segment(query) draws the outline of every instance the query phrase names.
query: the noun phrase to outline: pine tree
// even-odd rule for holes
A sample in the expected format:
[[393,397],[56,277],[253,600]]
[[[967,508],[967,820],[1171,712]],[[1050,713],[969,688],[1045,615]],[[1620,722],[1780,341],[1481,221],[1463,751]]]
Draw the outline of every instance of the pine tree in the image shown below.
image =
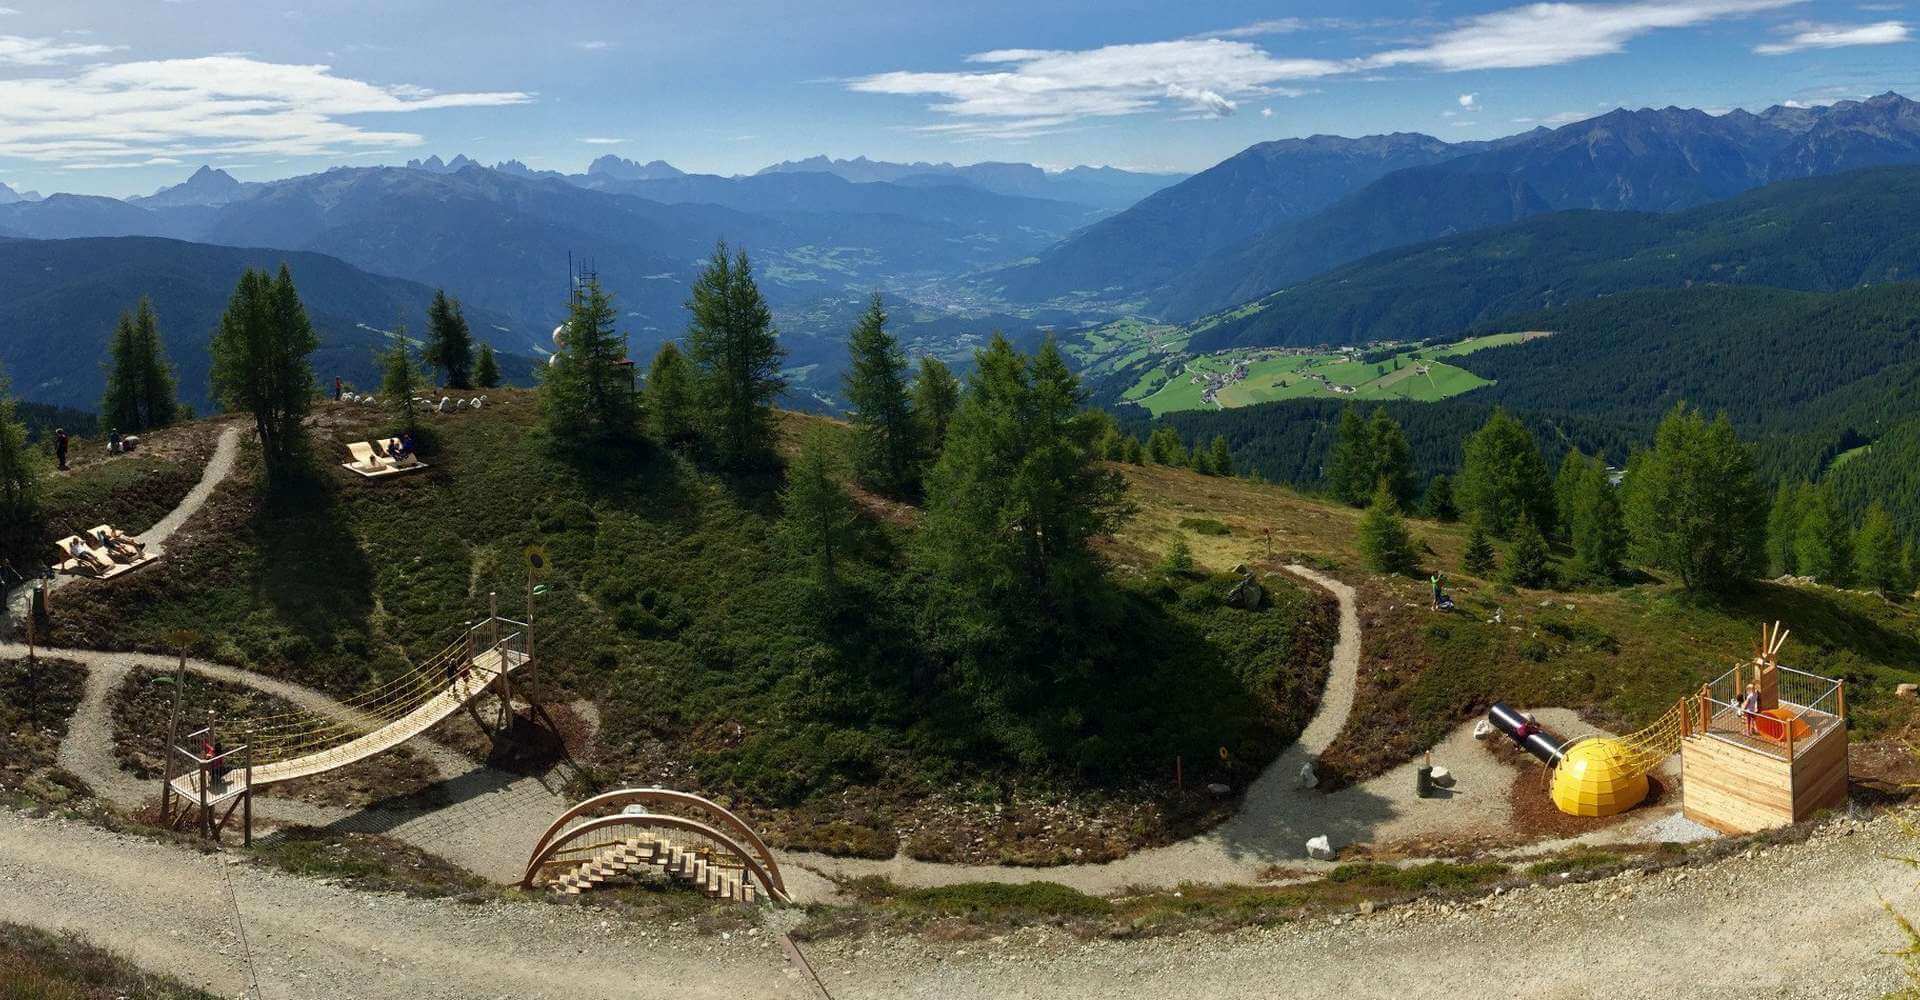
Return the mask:
[[1639,563],[1675,572],[1688,589],[1725,589],[1753,577],[1765,568],[1766,499],[1756,482],[1752,456],[1723,414],[1710,424],[1700,412],[1680,404],[1670,411],[1656,430],[1653,448],[1633,455],[1626,474],[1623,506],[1631,549]]
[[1386,482],[1398,505],[1404,508],[1414,499],[1416,482],[1409,443],[1401,427],[1387,412],[1384,407],[1376,408],[1368,422],[1367,430],[1373,473],[1377,480]]
[[1368,567],[1382,573],[1402,573],[1411,571],[1416,562],[1409,534],[1390,484],[1384,477],[1377,487],[1372,500],[1359,525],[1359,547]]
[[210,342],[213,393],[226,409],[250,411],[269,475],[277,477],[293,469],[303,454],[305,441],[302,423],[314,397],[314,378],[309,358],[318,343],[287,267],[283,264],[277,276],[249,269],[242,276]]
[[494,351],[491,345],[483,342],[480,347],[473,375],[474,385],[480,388],[497,388],[501,383],[501,376]]
[[798,456],[788,471],[787,483],[782,492],[781,533],[795,552],[811,558],[816,582],[828,591],[838,588],[837,555],[844,550],[855,519],[854,505],[841,483],[833,440],[823,429],[815,428],[804,437]]
[[472,388],[473,346],[471,332],[458,300],[449,298],[441,288],[436,291],[428,311],[428,335],[423,355],[426,364],[443,370],[446,386],[458,389]]
[[937,461],[944,444],[949,424],[959,404],[960,387],[947,365],[938,358],[928,355],[921,358],[920,366],[913,385],[912,408],[922,436],[921,450],[928,464]]
[[111,340],[107,387],[101,406],[101,421],[107,428],[125,433],[134,433],[171,424],[176,419],[177,406],[173,373],[165,358],[151,301],[143,296],[133,313],[122,313]]
[[1148,458],[1156,464],[1171,466],[1187,466],[1189,462],[1185,447],[1177,432],[1170,427],[1163,426],[1154,430],[1149,436],[1146,447]]
[[743,251],[729,258],[726,245],[721,243],[696,281],[687,307],[690,317],[685,350],[696,371],[707,435],[723,462],[738,468],[763,461],[771,453],[774,436],[772,403],[787,387],[780,370],[786,352],[780,347],[769,308],[754,281],[748,255]]
[[615,328],[617,314],[611,296],[602,289],[596,277],[589,277],[572,288],[563,339],[553,362],[541,372],[541,399],[549,427],[558,436],[579,439],[619,440],[631,437],[639,428],[639,407],[625,360],[627,341]]
[[1329,489],[1335,498],[1350,505],[1357,506],[1367,502],[1377,484],[1376,464],[1372,451],[1374,437],[1354,406],[1343,408],[1329,456],[1326,474]]
[[1454,492],[1462,511],[1480,514],[1488,530],[1501,538],[1509,537],[1521,520],[1531,520],[1536,528],[1553,524],[1554,504],[1552,486],[1538,448],[1526,428],[1503,408],[1497,408],[1483,427],[1466,440],[1464,464]]
[[1145,447],[1137,437],[1126,435],[1124,443],[1124,459],[1127,463],[1138,466],[1144,464],[1146,459]]
[[852,408],[854,475],[862,483],[880,493],[897,498],[908,498],[917,492],[920,463],[919,436],[909,400],[906,359],[894,337],[886,331],[887,315],[881,295],[877,291],[848,339],[850,362],[845,378],[847,395]]
[[41,501],[46,459],[28,445],[26,428],[16,417],[16,405],[7,379],[0,374],[0,551],[19,566],[40,565],[43,528]]
[[177,382],[173,368],[167,360],[158,325],[158,321],[149,299],[143,296],[137,304],[133,321],[135,339],[138,345],[140,360],[137,392],[141,413],[141,430],[169,426],[178,419]]
[[1497,555],[1489,535],[1480,520],[1476,517],[1471,523],[1461,566],[1463,571],[1482,578],[1489,578],[1497,567]]
[[1423,509],[1427,517],[1443,522],[1451,522],[1457,519],[1458,514],[1450,477],[1444,474],[1435,476],[1429,483],[1423,501]]
[[1230,448],[1224,436],[1216,435],[1213,439],[1210,446],[1210,463],[1213,475],[1226,476],[1234,475],[1234,465]]
[[1920,587],[1920,547],[1914,539],[1909,539],[1904,547],[1901,565],[1900,594],[1911,595]]
[[1603,583],[1618,579],[1628,544],[1623,512],[1616,489],[1609,480],[1605,466],[1597,461],[1588,461],[1572,485],[1567,511],[1574,551],[1573,569],[1576,576],[1589,582]]
[[1188,455],[1188,464],[1193,471],[1201,475],[1211,476],[1216,474],[1212,464],[1211,454],[1206,448],[1199,446],[1197,442],[1195,447]]
[[1572,535],[1575,509],[1589,469],[1596,466],[1604,467],[1598,460],[1589,458],[1576,447],[1566,455],[1554,480],[1553,488],[1555,504],[1556,524],[1562,536],[1570,539]]
[[1822,486],[1809,490],[1804,500],[1795,545],[1797,564],[1801,573],[1833,586],[1845,586],[1851,581],[1853,562],[1851,530],[1846,518],[1835,501],[1829,488]]
[[653,431],[664,444],[677,445],[693,440],[696,432],[693,374],[689,364],[673,341],[662,343],[651,364],[646,380],[647,408]]
[[1191,549],[1184,537],[1177,535],[1157,568],[1163,575],[1174,576],[1188,576],[1194,572],[1194,564]]
[[1767,550],[1772,572],[1789,575],[1798,573],[1797,540],[1804,497],[1809,485],[1803,482],[1798,484],[1782,481],[1777,489],[1767,522]]
[[393,332],[391,345],[381,352],[377,360],[382,374],[381,395],[396,419],[405,430],[412,431],[417,428],[417,405],[415,401],[425,377],[413,360],[404,323],[397,323]]
[[139,387],[140,350],[137,343],[131,314],[123,312],[116,325],[109,347],[110,361],[107,372],[106,390],[100,408],[100,421],[106,428],[124,433],[138,433],[142,427]]
[[1554,578],[1545,537],[1530,518],[1523,518],[1515,530],[1513,542],[1502,577],[1504,582],[1516,586],[1538,589],[1553,586]]
[[1854,544],[1856,579],[1862,584],[1884,594],[1901,593],[1904,579],[1903,552],[1892,516],[1880,501],[1874,501],[1867,511]]

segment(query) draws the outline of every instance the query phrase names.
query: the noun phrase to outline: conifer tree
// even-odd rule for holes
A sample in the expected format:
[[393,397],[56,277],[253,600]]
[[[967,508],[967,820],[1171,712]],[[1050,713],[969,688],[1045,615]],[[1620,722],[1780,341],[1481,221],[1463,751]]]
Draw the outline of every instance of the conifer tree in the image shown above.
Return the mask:
[[1497,555],[1489,535],[1478,517],[1475,517],[1470,525],[1468,538],[1461,565],[1463,571],[1482,578],[1489,578],[1497,567]]
[[617,440],[631,437],[638,429],[639,408],[628,367],[623,364],[627,348],[626,337],[616,332],[616,313],[611,296],[603,290],[596,277],[589,277],[572,288],[563,339],[552,363],[541,372],[541,398],[548,425],[557,436],[579,439]]
[[1359,547],[1369,568],[1382,573],[1403,573],[1413,570],[1415,558],[1409,534],[1390,484],[1383,477],[1376,489],[1372,500],[1359,525]]
[[428,335],[423,353],[425,363],[441,370],[444,375],[444,384],[450,388],[469,389],[473,383],[473,346],[471,332],[458,300],[449,298],[442,289],[437,289],[428,311]]
[[1845,586],[1851,581],[1853,565],[1851,530],[1846,518],[1833,497],[1831,489],[1821,486],[1810,489],[1804,498],[1795,544],[1796,560],[1800,573],[1832,586]]
[[1901,577],[1899,594],[1912,595],[1920,585],[1920,547],[1914,539],[1909,539],[1904,547],[1901,565]]
[[841,483],[833,440],[821,429],[816,427],[804,437],[797,458],[789,469],[787,483],[782,492],[781,532],[794,551],[812,560],[816,583],[829,591],[838,587],[837,557],[844,550],[855,519],[854,505]]
[[137,390],[142,418],[141,429],[149,429],[168,426],[178,420],[177,382],[172,365],[168,362],[158,327],[158,320],[149,299],[143,296],[136,306],[133,323],[135,338],[139,346],[140,364]]
[[417,405],[415,400],[424,380],[423,374],[413,359],[404,323],[396,323],[389,347],[380,353],[378,360],[382,375],[381,395],[394,416],[407,431],[414,431],[417,426]]
[[1574,575],[1591,582],[1602,583],[1611,581],[1619,577],[1628,544],[1623,512],[1617,492],[1609,480],[1604,464],[1592,459],[1585,463],[1570,488],[1571,492],[1567,509],[1574,552]]
[[1523,518],[1515,530],[1513,543],[1501,578],[1511,585],[1538,589],[1552,586],[1554,581],[1546,539],[1530,518]]
[[1466,440],[1464,463],[1455,491],[1461,511],[1480,514],[1487,529],[1498,537],[1508,537],[1521,520],[1531,520],[1536,527],[1552,525],[1555,511],[1552,487],[1544,462],[1530,432],[1503,408],[1497,408],[1484,426]]
[[172,369],[166,360],[158,329],[157,319],[149,299],[142,297],[133,313],[121,314],[110,344],[110,364],[100,418],[106,427],[125,433],[134,433],[171,424],[177,417],[176,387]]
[[1554,480],[1553,486],[1557,527],[1562,536],[1571,539],[1573,532],[1574,513],[1589,469],[1595,466],[1605,467],[1595,459],[1591,459],[1575,447],[1566,455]]
[[1210,476],[1215,474],[1212,463],[1210,450],[1196,442],[1196,446],[1188,454],[1187,458],[1189,467],[1198,474]]
[[1185,447],[1177,432],[1170,427],[1163,426],[1154,430],[1149,436],[1146,447],[1148,458],[1156,464],[1171,466],[1187,466],[1189,462]]
[[1328,460],[1326,475],[1328,486],[1334,497],[1344,503],[1355,506],[1366,503],[1377,485],[1376,463],[1372,451],[1374,437],[1354,406],[1343,407]]
[[886,330],[887,316],[881,295],[876,292],[848,339],[850,362],[846,377],[846,391],[852,408],[854,475],[860,482],[882,494],[903,499],[917,493],[920,462],[919,437],[910,404],[906,359],[894,337]]
[[1904,579],[1903,553],[1892,516],[1881,502],[1875,501],[1868,508],[1854,544],[1855,562],[1855,578],[1862,584],[1884,594],[1901,593]]
[[106,389],[100,408],[100,420],[106,428],[128,433],[137,433],[142,425],[138,383],[140,359],[131,314],[123,312],[119,318],[110,342]]
[[491,345],[483,342],[480,347],[474,370],[473,380],[476,387],[483,388],[497,388],[501,383],[501,376],[494,351]]
[[949,424],[959,404],[960,386],[947,365],[938,358],[928,355],[921,358],[920,366],[913,385],[912,410],[922,435],[921,451],[929,465],[936,461],[944,445]]
[[1222,476],[1230,476],[1234,474],[1233,460],[1230,448],[1224,436],[1216,435],[1213,439],[1210,446],[1210,462],[1212,474]]
[[318,343],[287,267],[283,264],[277,276],[249,269],[243,274],[210,343],[212,389],[216,398],[230,411],[243,410],[251,413],[269,476],[277,478],[294,469],[305,452],[302,422],[314,397],[314,379],[309,356]]
[[26,428],[16,417],[16,406],[7,378],[0,374],[0,550],[20,565],[41,565],[26,560],[41,558],[38,550],[42,540],[42,481],[47,463],[43,456],[29,446]]
[[670,445],[681,444],[691,440],[696,436],[695,389],[691,367],[675,343],[669,341],[662,344],[652,361],[646,381],[647,409],[654,432],[662,442]]
[[1416,482],[1409,443],[1400,425],[1389,415],[1383,406],[1375,409],[1367,424],[1372,471],[1377,480],[1386,482],[1398,505],[1403,508],[1414,500]]
[[1668,413],[1656,431],[1653,447],[1634,455],[1627,470],[1623,504],[1632,553],[1640,563],[1674,572],[1688,589],[1724,589],[1750,579],[1765,568],[1766,498],[1756,481],[1752,456],[1723,414],[1710,424],[1701,413],[1681,404]]
[[721,242],[695,283],[687,305],[690,315],[685,351],[696,372],[708,438],[725,464],[740,467],[764,461],[771,453],[774,435],[772,404],[788,385],[780,370],[786,352],[780,346],[770,310],[754,280],[747,254],[743,250],[730,258],[725,244]]
[[1183,536],[1176,536],[1158,567],[1162,574],[1170,576],[1187,576],[1194,572],[1194,562],[1190,546]]
[[1435,476],[1429,483],[1423,501],[1423,509],[1427,517],[1443,522],[1451,522],[1457,519],[1458,513],[1453,491],[1451,478],[1443,473]]
[[1797,543],[1803,500],[1809,485],[1803,482],[1798,484],[1782,481],[1777,489],[1767,522],[1767,550],[1772,573],[1792,575],[1798,573]]
[[1144,444],[1136,437],[1127,434],[1124,443],[1124,459],[1127,463],[1138,466],[1144,464],[1146,459]]

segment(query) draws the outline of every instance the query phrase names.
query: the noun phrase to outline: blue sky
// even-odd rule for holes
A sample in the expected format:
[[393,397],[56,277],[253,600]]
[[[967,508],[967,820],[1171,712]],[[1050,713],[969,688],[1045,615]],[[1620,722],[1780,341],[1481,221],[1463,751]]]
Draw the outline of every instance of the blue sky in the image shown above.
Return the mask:
[[134,0],[0,0],[0,182],[44,192],[146,193],[208,162],[249,180],[461,151],[485,162],[517,157],[536,167],[575,171],[605,152],[714,173],[747,172],[774,161],[816,154],[955,161],[1022,160],[1055,167],[1087,162],[1156,170],[1199,170],[1257,141],[1323,132],[1421,131],[1448,139],[1489,137],[1590,116],[1616,106],[1762,107],[1783,102],[1823,103],[1890,90],[1920,95],[1920,3],[1804,0],[1647,0],[1621,3],[1193,2],[1058,3],[1050,0],[735,2],[501,2]]

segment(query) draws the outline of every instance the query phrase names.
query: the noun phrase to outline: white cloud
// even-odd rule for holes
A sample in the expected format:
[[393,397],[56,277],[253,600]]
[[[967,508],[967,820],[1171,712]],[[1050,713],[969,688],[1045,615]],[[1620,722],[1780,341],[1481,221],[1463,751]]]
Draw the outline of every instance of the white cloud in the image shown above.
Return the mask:
[[1477,93],[1467,93],[1459,95],[1457,102],[1461,108],[1472,109],[1476,108],[1477,98]]
[[0,16],[11,15],[20,13],[18,9],[10,7],[0,6]]
[[1378,53],[1364,61],[1369,67],[1425,66],[1445,71],[1541,67],[1621,52],[1629,40],[1657,30],[1690,27],[1725,18],[1790,7],[1805,0],[1644,0],[1640,2],[1612,4],[1536,3],[1471,17],[1420,46]]
[[1261,116],[1264,118],[1271,118],[1274,113],[1272,107],[1263,107],[1260,112]]
[[582,40],[573,43],[574,47],[583,50],[591,51],[604,50],[611,47],[611,42],[604,40]]
[[1190,39],[1152,43],[1117,45],[1082,51],[1011,49],[977,53],[966,61],[995,67],[979,72],[889,72],[854,79],[849,88],[866,93],[936,97],[931,109],[959,119],[952,123],[922,127],[928,133],[1009,138],[1048,133],[1080,119],[1131,115],[1170,107],[1215,117],[1230,113],[1244,97],[1295,96],[1300,91],[1280,85],[1287,81],[1307,80],[1343,72],[1344,63],[1321,59],[1278,59],[1250,43],[1217,39]]
[[0,65],[47,66],[74,59],[108,54],[121,47],[97,44],[60,42],[52,39],[0,34]]
[[1810,49],[1825,49],[1857,46],[1891,44],[1906,42],[1912,39],[1910,28],[1903,22],[1890,20],[1870,24],[1850,25],[1818,24],[1799,22],[1786,27],[1787,37],[1782,42],[1762,44],[1754,48],[1755,53],[1765,55],[1778,55]]
[[1594,117],[1593,113],[1582,111],[1565,111],[1541,117],[1521,116],[1510,119],[1514,124],[1529,125],[1544,125],[1550,127],[1558,127],[1564,125],[1586,120]]
[[622,138],[604,137],[584,137],[579,140],[583,143],[594,145],[616,145],[625,143],[627,140]]
[[497,106],[530,102],[532,95],[517,92],[437,93],[417,87],[375,84],[333,75],[328,66],[275,64],[236,55],[89,66],[70,75],[0,80],[0,155],[41,161],[91,165],[135,164],[156,158],[213,158],[255,154],[290,156],[342,155],[356,149],[387,149],[419,145],[422,137],[411,132],[378,130],[343,120],[347,116],[402,113],[445,108]]

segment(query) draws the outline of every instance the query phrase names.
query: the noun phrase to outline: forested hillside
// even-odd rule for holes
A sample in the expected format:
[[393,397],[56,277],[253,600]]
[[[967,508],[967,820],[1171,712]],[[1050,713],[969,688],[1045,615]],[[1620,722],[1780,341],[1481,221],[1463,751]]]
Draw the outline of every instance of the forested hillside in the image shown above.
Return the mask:
[[1639,288],[1716,284],[1746,284],[1831,292],[1869,283],[1908,280],[1920,274],[1920,167],[1886,167],[1773,185],[1718,203],[1671,215],[1582,211],[1560,212],[1378,255],[1298,284],[1209,325],[1191,345],[1198,351],[1259,344],[1363,343],[1371,340],[1443,337],[1506,316]]

